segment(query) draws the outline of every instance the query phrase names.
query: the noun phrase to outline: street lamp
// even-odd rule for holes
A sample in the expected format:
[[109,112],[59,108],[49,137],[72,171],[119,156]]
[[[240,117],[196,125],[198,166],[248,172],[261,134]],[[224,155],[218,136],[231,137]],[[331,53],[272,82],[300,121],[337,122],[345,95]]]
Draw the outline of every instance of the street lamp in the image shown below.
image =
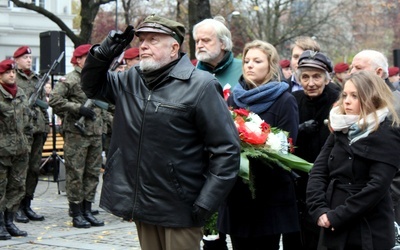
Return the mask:
[[116,0],[115,16],[115,29],[117,32],[118,28],[118,0]]
[[232,18],[232,16],[239,16],[240,14],[240,12],[235,10],[236,11],[232,11],[227,17],[228,25],[228,29],[230,29],[230,25]]

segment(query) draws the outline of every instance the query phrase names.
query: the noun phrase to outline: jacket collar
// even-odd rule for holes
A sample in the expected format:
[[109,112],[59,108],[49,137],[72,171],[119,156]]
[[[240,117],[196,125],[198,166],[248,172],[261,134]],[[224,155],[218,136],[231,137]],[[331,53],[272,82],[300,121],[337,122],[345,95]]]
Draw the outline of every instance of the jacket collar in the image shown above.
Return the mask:
[[200,69],[213,73],[217,73],[220,71],[222,71],[230,65],[234,59],[233,54],[231,51],[227,51],[224,56],[222,60],[215,66],[217,67],[212,67],[212,66],[206,63],[199,61],[197,67]]
[[181,80],[188,80],[192,74],[192,73],[195,68],[192,63],[191,63],[189,58],[186,53],[181,53],[181,58],[179,61],[171,71],[169,75],[171,77]]

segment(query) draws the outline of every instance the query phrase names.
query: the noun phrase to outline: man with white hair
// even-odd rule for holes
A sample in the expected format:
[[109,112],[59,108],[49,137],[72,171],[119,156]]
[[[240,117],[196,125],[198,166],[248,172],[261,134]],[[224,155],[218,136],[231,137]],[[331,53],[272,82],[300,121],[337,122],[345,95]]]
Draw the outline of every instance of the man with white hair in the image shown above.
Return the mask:
[[[374,72],[383,79],[384,79],[388,87],[391,89],[395,99],[395,109],[398,115],[400,115],[400,92],[394,88],[388,79],[388,62],[386,57],[380,52],[373,50],[363,50],[354,56],[350,69],[351,69],[350,74],[363,70]],[[400,223],[400,172],[398,172],[395,177],[392,183],[391,188],[392,198],[394,206],[395,216],[396,223]]]
[[209,73],[195,68],[186,54],[181,51],[186,29],[181,23],[160,16],[150,15],[136,28],[135,34],[139,40],[140,63],[128,71],[117,73],[108,71],[109,65],[133,39],[133,27],[128,27],[123,34],[112,31],[100,45],[93,45],[82,71],[82,88],[88,97],[108,101],[115,105],[112,136],[104,174],[100,203],[101,207],[115,215],[135,222],[142,250],[172,250],[199,249],[203,234],[202,229],[206,220],[218,207],[233,187],[239,170],[240,156],[240,141],[234,124],[225,102],[222,98],[218,81]]
[[233,44],[231,38],[231,33],[227,27],[225,26],[223,17],[218,16],[213,19],[206,19],[196,24],[193,28],[193,36],[196,46],[196,57],[198,61],[197,68],[210,72],[218,79],[222,87],[226,88],[225,85],[229,84],[232,89],[238,82],[238,80],[242,73],[242,63],[240,59],[235,59],[232,50]]

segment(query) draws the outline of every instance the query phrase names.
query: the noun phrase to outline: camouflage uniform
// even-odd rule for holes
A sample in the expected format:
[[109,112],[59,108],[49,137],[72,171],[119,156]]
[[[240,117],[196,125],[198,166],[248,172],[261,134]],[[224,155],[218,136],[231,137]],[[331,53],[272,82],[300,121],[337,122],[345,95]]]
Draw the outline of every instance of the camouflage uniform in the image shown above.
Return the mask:
[[85,94],[81,89],[81,68],[76,66],[74,70],[62,78],[54,88],[50,96],[49,103],[55,114],[63,114],[62,128],[64,135],[64,153],[66,172],[66,189],[68,202],[78,204],[85,200],[90,202],[94,202],[95,194],[99,179],[99,175],[102,162],[101,156],[102,150],[102,144],[101,139],[103,127],[102,110],[94,105],[91,109],[96,113],[96,118],[94,121],[90,119],[85,119],[85,135],[82,135],[80,131],[74,126],[81,116],[79,113],[80,108],[88,99]]
[[[32,108],[33,118],[32,116],[33,135],[28,137],[29,144],[31,148],[29,158],[29,164],[26,181],[26,196],[29,200],[33,199],[35,190],[37,186],[39,178],[41,161],[42,157],[42,152],[44,141],[46,136],[49,131],[49,120],[47,110],[36,105]],[[40,79],[38,75],[34,73],[28,75],[23,71],[18,69],[16,72],[16,82],[18,87],[22,88],[28,99],[35,91],[35,86]],[[44,90],[43,89],[38,98],[46,102]]]
[[104,122],[103,131],[103,151],[107,154],[109,147],[111,139],[112,130],[112,126],[115,108],[115,106],[111,104],[109,104],[109,107],[108,111],[104,110],[103,111],[103,124]]
[[11,212],[16,212],[20,202],[25,195],[25,184],[28,165],[29,150],[27,137],[25,133],[30,133],[29,128],[29,120],[27,104],[27,97],[22,89],[19,87],[15,98],[0,85],[0,212],[8,211]]

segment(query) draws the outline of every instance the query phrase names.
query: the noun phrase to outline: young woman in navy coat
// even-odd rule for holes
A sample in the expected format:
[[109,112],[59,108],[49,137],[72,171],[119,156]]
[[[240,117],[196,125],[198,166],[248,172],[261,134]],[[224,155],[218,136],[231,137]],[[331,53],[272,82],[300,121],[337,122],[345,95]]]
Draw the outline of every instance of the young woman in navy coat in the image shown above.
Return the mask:
[[398,170],[400,156],[397,151],[400,146],[400,138],[399,119],[394,111],[392,101],[393,97],[391,92],[382,79],[373,73],[365,71],[361,71],[351,75],[349,79],[345,82],[343,91],[337,106],[330,111],[330,124],[333,131],[316,160],[310,174],[307,189],[307,203],[310,214],[321,230],[320,244],[330,250],[342,250],[346,249],[357,250],[390,250],[394,245],[394,219],[393,208],[389,188],[395,174]]
[[[250,159],[250,168],[254,177],[255,193],[255,198],[253,199],[248,185],[244,183],[242,179],[238,178],[233,189],[219,211],[218,227],[219,231],[230,235],[232,244],[234,250],[279,249],[280,234],[299,231],[298,216],[293,178],[291,173],[276,166],[270,166],[256,159]],[[271,126],[287,131],[292,139],[296,140],[298,128],[298,110],[295,98],[287,91],[289,87],[287,83],[280,81],[279,70],[279,57],[275,48],[267,42],[256,40],[245,45],[243,56],[243,74],[228,100],[228,105],[235,108],[248,108]]]

